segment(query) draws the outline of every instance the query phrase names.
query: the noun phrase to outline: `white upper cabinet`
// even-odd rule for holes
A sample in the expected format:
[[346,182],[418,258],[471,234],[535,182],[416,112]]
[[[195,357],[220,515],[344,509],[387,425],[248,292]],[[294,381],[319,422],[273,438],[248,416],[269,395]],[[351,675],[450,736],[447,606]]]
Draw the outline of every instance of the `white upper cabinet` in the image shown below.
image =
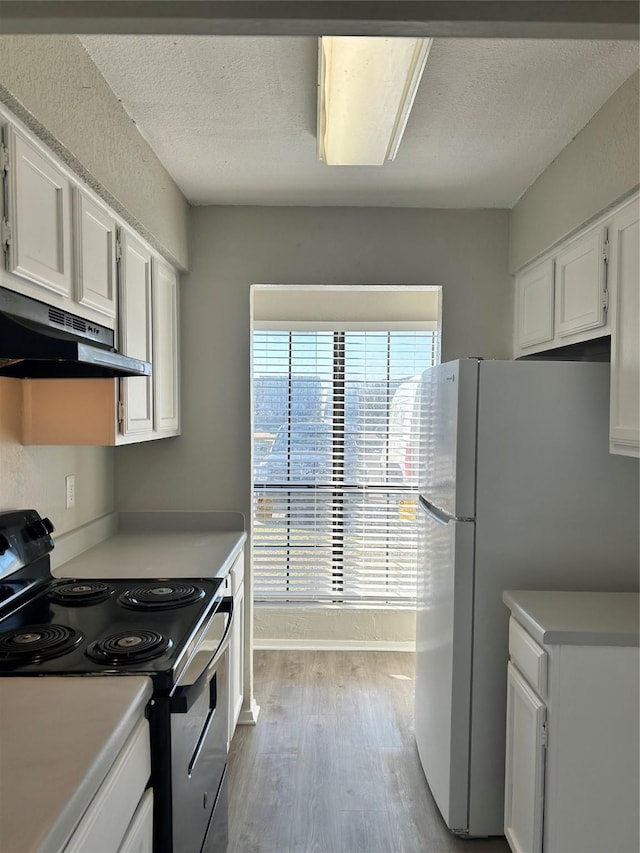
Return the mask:
[[555,257],[556,298],[556,329],[558,336],[562,338],[592,329],[597,329],[605,324],[607,302],[604,249],[606,236],[606,228],[598,227],[572,242]]
[[611,367],[610,427],[610,451],[618,454],[640,457],[640,252],[639,201],[636,197],[613,217],[609,230],[610,245],[609,284],[613,297]]
[[7,147],[9,162],[8,223],[10,231],[8,238],[8,271],[32,282],[29,295],[42,299],[53,292],[69,299],[72,294],[73,278],[71,244],[71,184],[65,173],[36,145],[11,126],[7,130]]
[[609,316],[610,289],[608,281],[609,229],[611,218],[604,217],[518,273],[515,280],[514,358],[580,343],[611,334],[611,324]]
[[[119,322],[120,331],[119,350],[124,354],[150,363],[153,359],[152,259],[150,251],[129,231],[122,229],[120,239],[120,299]],[[136,438],[141,434],[152,433],[154,426],[153,397],[153,377],[136,377],[121,380],[122,394],[121,398],[122,408],[121,431],[123,436]]]
[[179,379],[178,304],[178,282],[175,270],[156,258],[153,267],[153,375],[155,402],[155,415],[154,426],[156,433],[164,435],[176,435],[179,431]]
[[547,259],[535,265],[518,277],[516,284],[516,346],[522,348],[544,343],[552,340],[554,333],[553,325],[554,309],[554,267],[552,259]]
[[110,318],[115,319],[117,306],[116,240],[117,222],[108,209],[96,201],[80,188],[76,188],[74,195],[74,213],[76,257],[76,299],[79,304],[86,306]]
[[74,175],[17,119],[2,106],[0,110],[0,252],[4,252],[4,269],[0,267],[0,285],[115,330],[117,351],[152,364],[152,376],[110,380],[74,379],[23,381],[22,443],[38,445],[115,445],[152,440],[180,434],[178,274],[81,180]]

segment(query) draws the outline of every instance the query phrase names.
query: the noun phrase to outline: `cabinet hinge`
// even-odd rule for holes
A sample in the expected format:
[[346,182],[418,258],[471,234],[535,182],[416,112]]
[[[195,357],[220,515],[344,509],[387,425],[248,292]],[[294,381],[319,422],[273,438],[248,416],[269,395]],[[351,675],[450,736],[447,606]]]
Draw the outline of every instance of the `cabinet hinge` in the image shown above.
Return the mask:
[[116,261],[120,261],[122,258],[122,244],[120,240],[117,240],[115,246],[115,251]]
[[609,264],[609,252],[610,246],[608,238],[608,234],[603,242],[602,257],[605,264]]
[[124,405],[122,401],[118,401],[117,410],[117,414],[118,424],[124,424]]
[[0,143],[0,173],[6,174],[9,169],[9,153],[8,149],[4,143]]
[[609,291],[605,289],[602,292],[601,305],[603,310],[608,312],[609,306]]
[[546,748],[548,741],[547,726],[546,722],[542,724],[541,737],[541,745]]
[[0,241],[3,251],[7,251],[8,248],[11,243],[12,239],[12,235],[11,224],[5,219],[3,219],[0,226]]

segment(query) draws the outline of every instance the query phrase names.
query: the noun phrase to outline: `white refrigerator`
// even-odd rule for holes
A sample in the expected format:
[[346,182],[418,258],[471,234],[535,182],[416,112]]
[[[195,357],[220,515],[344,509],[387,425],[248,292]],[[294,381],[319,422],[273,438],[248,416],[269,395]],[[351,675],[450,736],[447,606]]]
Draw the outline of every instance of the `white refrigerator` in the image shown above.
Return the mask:
[[637,591],[639,577],[639,461],[608,453],[609,365],[605,363],[542,361],[487,361],[467,359],[439,365],[424,372],[422,390],[422,467],[420,489],[421,526],[416,628],[415,730],[417,746],[428,785],[449,828],[462,836],[503,835],[503,822],[508,612],[501,599],[504,589],[544,589]]

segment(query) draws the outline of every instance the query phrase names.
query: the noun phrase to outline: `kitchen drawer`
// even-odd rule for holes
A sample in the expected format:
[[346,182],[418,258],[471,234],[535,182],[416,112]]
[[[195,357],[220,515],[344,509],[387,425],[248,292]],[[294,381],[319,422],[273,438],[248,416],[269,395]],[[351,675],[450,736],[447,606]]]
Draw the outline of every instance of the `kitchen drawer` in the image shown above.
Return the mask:
[[117,853],[152,853],[153,845],[153,790],[148,788],[139,804]]
[[509,623],[509,652],[511,660],[520,672],[541,696],[546,697],[547,687],[547,653],[526,631],[512,616]]
[[150,746],[148,721],[142,719],[136,726],[120,752],[65,848],[63,853],[115,853],[119,848],[150,776]]
[[241,586],[244,582],[244,551],[241,551],[231,567],[226,579],[226,587],[225,594],[231,596],[235,596]]

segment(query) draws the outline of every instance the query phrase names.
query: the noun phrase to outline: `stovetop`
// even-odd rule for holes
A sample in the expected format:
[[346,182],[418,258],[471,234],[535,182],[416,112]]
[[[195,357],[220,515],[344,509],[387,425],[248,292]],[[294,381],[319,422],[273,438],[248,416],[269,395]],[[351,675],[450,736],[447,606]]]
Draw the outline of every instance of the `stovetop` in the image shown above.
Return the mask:
[[[146,581],[87,581],[69,580],[47,583],[8,613],[0,614],[0,675],[59,674],[148,674],[154,676],[155,687],[171,687],[188,656],[188,650],[220,603],[222,580],[173,581],[164,579],[153,583]],[[184,601],[178,606],[169,606],[168,600],[176,595]]]
[[0,514],[0,570],[3,561],[11,570],[0,575],[0,675],[151,675],[155,690],[170,690],[187,664],[221,601],[223,581],[219,579],[98,580],[52,579],[48,553],[53,547],[50,522],[46,526],[32,510],[25,514]]

